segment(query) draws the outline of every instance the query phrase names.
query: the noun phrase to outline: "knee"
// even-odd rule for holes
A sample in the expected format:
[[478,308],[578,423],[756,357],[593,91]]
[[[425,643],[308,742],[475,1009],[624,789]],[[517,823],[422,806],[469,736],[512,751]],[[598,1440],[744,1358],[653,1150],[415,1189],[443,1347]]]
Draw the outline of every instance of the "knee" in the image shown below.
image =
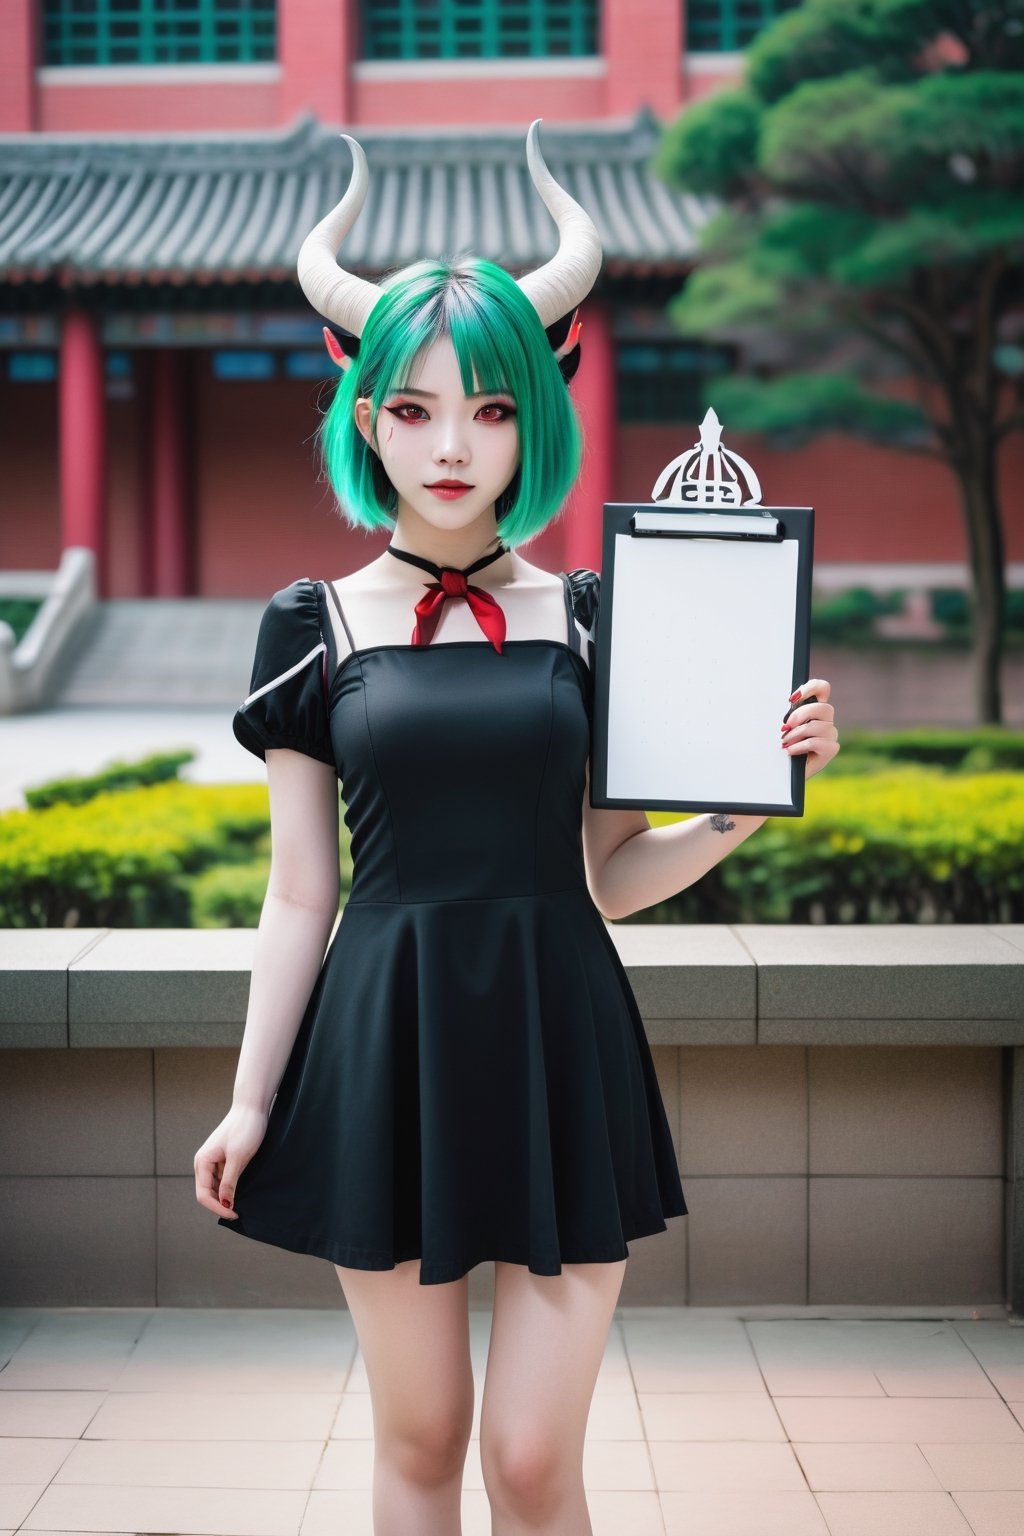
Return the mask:
[[539,1438],[534,1431],[504,1439],[499,1445],[481,1443],[481,1458],[486,1489],[490,1498],[503,1511],[529,1523],[544,1524],[556,1515],[570,1497],[574,1484],[564,1457],[550,1441]]
[[404,1480],[418,1487],[428,1488],[442,1485],[461,1475],[464,1467],[471,1426],[460,1417],[447,1418],[440,1416],[412,1424],[406,1423],[387,1433],[377,1436],[379,1450]]

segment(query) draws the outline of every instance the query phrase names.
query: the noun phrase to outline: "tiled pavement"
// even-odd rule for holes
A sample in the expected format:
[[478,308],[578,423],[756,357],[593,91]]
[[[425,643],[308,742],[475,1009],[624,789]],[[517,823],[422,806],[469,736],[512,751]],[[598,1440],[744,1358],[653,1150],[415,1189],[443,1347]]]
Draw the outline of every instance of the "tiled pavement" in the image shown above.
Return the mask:
[[[1024,1532],[1024,1332],[992,1306],[979,1315],[951,1309],[884,1315],[861,1310],[621,1308],[616,1313],[589,1421],[584,1471],[595,1536],[1004,1536]],[[90,1309],[0,1310],[0,1536],[3,1532],[176,1533],[209,1536],[371,1536],[372,1427],[367,1382],[347,1310]],[[479,1461],[479,1412],[491,1313],[470,1312],[476,1395],[475,1422],[464,1477],[463,1536],[490,1536],[490,1521]]]

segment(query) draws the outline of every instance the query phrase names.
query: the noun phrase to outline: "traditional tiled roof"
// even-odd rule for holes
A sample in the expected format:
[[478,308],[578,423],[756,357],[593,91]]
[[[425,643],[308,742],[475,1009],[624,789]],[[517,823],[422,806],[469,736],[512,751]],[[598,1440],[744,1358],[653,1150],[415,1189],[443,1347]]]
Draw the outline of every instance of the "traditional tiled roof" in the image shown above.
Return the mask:
[[[339,131],[307,114],[280,132],[94,136],[44,133],[0,136],[0,279],[22,282],[58,281],[61,285],[294,281],[298,247],[307,231],[340,199],[348,182],[352,159]],[[374,276],[425,255],[451,257],[470,250],[518,271],[548,258],[556,248],[556,228],[531,183],[525,162],[525,124],[518,128],[398,130],[361,127],[351,130],[367,152],[371,183],[362,214],[344,244],[347,267]],[[644,110],[628,123],[543,124],[541,144],[552,173],[591,214],[603,239],[606,275],[675,272],[688,267],[710,206],[698,197],[666,188],[647,168],[661,125]]]

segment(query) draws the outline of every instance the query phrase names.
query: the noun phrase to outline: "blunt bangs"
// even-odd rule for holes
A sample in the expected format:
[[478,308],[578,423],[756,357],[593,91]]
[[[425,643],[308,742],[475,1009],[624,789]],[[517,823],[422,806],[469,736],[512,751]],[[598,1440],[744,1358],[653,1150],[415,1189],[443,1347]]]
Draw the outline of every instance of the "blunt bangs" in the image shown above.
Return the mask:
[[455,263],[420,261],[387,278],[361,338],[359,353],[341,377],[316,435],[340,513],[351,526],[370,530],[395,527],[398,498],[378,457],[359,432],[353,413],[358,397],[372,399],[371,424],[374,437],[381,403],[408,384],[418,354],[442,337],[450,335],[466,395],[478,390],[509,392],[516,404],[520,466],[496,505],[497,532],[508,548],[534,537],[557,515],[579,472],[583,439],[576,413],[536,310],[513,278],[495,263],[469,256]]

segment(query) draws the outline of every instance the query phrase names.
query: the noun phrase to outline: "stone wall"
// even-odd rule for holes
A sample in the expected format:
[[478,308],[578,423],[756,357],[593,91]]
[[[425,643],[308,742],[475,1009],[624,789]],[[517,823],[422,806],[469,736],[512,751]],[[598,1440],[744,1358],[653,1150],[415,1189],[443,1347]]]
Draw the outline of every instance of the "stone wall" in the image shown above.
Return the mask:
[[[1024,1155],[1024,927],[1010,925],[815,927],[608,925],[642,1010],[677,1150],[689,1215],[668,1219],[668,1231],[631,1243],[621,1304],[976,1305],[1005,1302],[1016,1312],[1024,1299]],[[323,1306],[338,1302],[339,1283],[330,1263],[232,1235],[195,1202],[192,1158],[228,1107],[245,1014],[254,931],[0,930],[0,1169],[0,1304],[18,1306]],[[471,1271],[471,1305],[488,1306],[493,1292],[493,1265]]]

